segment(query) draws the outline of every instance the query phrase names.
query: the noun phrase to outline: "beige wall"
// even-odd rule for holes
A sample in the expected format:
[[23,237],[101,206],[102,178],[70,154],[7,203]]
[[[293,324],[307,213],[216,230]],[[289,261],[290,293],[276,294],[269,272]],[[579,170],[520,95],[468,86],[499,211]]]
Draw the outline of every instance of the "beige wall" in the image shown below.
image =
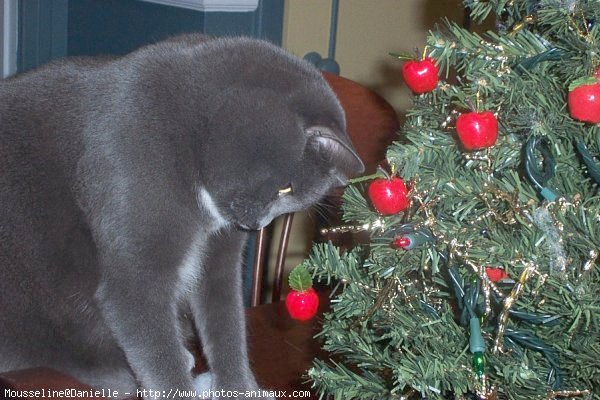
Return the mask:
[[[427,31],[444,16],[462,23],[463,11],[460,0],[340,0],[336,53],[336,61],[340,64],[342,76],[349,78],[373,89],[385,98],[400,112],[410,107],[410,95],[402,83],[400,72],[401,63],[387,54],[391,51],[411,51],[416,47],[423,49]],[[285,7],[283,46],[298,56],[303,56],[310,51],[317,51],[323,56],[327,56],[331,5],[331,0],[286,0]]]
[[[401,63],[387,54],[391,51],[409,51],[418,46],[422,51],[428,29],[432,28],[434,23],[444,16],[462,23],[463,13],[460,0],[340,0],[336,53],[336,59],[341,67],[341,75],[371,88],[388,100],[400,114],[410,106],[411,96],[403,84],[400,73]],[[331,0],[286,0],[285,7],[283,46],[300,57],[311,51],[318,51],[323,57],[327,57],[331,4]],[[312,222],[306,213],[296,213],[292,233],[286,259],[286,277],[290,270],[305,258],[312,239]],[[276,255],[274,248],[270,259],[273,263]],[[276,227],[275,238],[279,238],[279,228]],[[274,273],[272,264],[270,274]]]

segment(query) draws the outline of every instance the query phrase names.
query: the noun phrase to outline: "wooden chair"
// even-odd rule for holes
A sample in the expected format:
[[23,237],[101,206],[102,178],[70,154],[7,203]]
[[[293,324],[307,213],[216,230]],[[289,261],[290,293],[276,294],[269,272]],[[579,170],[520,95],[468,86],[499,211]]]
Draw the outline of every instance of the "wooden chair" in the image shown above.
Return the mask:
[[[385,151],[387,147],[395,138],[399,125],[395,111],[385,100],[372,91],[350,80],[323,71],[325,78],[336,94],[346,113],[347,131],[358,153],[365,165],[365,174],[374,172],[379,164],[385,159]],[[251,306],[261,305],[261,296],[263,292],[263,279],[268,250],[273,243],[271,236],[272,226],[261,229],[257,234],[252,284]],[[294,214],[284,214],[283,219],[276,257],[271,302],[280,301],[282,291],[285,259],[289,242]],[[342,238],[336,244],[352,246]]]
[[[319,316],[305,323],[291,320],[286,311],[283,302],[279,302],[283,279],[283,268],[293,220],[293,214],[283,216],[283,227],[278,246],[272,303],[260,305],[260,296],[262,292],[262,280],[267,249],[272,243],[264,229],[259,232],[253,274],[252,307],[247,310],[247,321],[248,339],[251,363],[259,384],[268,389],[275,390],[286,390],[291,396],[292,390],[307,390],[311,387],[306,383],[305,372],[310,366],[313,358],[321,352],[319,343],[312,338],[319,331]],[[350,80],[333,75],[324,73],[325,77],[337,95],[346,113],[348,133],[365,165],[366,173],[371,173],[385,157],[385,149],[395,137],[398,127],[398,122],[395,112],[387,102],[370,90]],[[0,373],[0,399],[5,394],[4,390],[39,390],[43,388],[57,390],[72,389],[89,390],[89,387],[62,373],[48,368],[35,368],[26,370]],[[321,292],[320,314],[329,308],[326,296]],[[205,369],[200,360],[197,365],[198,370]],[[82,399],[97,399],[101,397],[82,397]],[[302,397],[308,399],[317,399],[313,397]]]

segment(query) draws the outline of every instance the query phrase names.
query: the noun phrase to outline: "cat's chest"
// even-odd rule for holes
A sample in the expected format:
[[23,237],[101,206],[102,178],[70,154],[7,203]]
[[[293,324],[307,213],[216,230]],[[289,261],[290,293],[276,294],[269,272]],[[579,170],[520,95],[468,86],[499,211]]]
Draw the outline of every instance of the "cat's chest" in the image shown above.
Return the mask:
[[212,195],[203,187],[200,187],[197,192],[197,202],[204,221],[206,222],[205,229],[209,234],[217,231],[229,225],[229,223],[225,218],[214,200]]
[[196,232],[190,241],[178,267],[178,281],[177,290],[179,298],[190,292],[201,278],[204,271],[204,262],[206,258],[207,248],[207,243],[212,235],[218,235],[221,230],[226,228],[229,224],[223,216],[210,194],[205,188],[201,187],[197,193],[197,200],[201,216],[202,226],[197,227]]
[[183,256],[178,267],[178,279],[177,290],[178,298],[182,298],[193,289],[196,284],[201,278],[203,270],[203,262],[206,257],[206,244],[207,234],[204,232],[199,232],[195,234],[190,243],[187,250]]

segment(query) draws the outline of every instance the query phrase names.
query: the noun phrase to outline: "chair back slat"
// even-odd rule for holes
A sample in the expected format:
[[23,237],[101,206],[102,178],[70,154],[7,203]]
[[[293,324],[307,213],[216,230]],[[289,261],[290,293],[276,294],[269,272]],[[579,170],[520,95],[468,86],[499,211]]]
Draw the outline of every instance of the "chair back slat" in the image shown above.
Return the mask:
[[258,230],[256,241],[256,248],[255,252],[252,279],[251,304],[252,307],[259,305],[261,302],[263,284],[262,283],[264,268],[265,255],[268,250],[269,238],[268,227]]
[[280,301],[283,282],[284,266],[291,230],[294,215],[292,212],[284,215],[282,230],[279,245],[277,256],[273,283],[272,298],[272,302]]

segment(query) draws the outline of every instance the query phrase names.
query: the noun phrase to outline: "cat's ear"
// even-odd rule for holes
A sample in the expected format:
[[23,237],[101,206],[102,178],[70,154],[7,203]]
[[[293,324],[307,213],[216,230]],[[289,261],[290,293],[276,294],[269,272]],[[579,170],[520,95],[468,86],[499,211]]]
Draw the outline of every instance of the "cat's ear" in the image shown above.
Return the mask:
[[364,172],[364,164],[358,156],[352,146],[348,144],[342,139],[337,136],[330,128],[319,126],[316,126],[306,129],[309,144],[313,146],[325,160],[331,163],[348,178],[357,176]]

